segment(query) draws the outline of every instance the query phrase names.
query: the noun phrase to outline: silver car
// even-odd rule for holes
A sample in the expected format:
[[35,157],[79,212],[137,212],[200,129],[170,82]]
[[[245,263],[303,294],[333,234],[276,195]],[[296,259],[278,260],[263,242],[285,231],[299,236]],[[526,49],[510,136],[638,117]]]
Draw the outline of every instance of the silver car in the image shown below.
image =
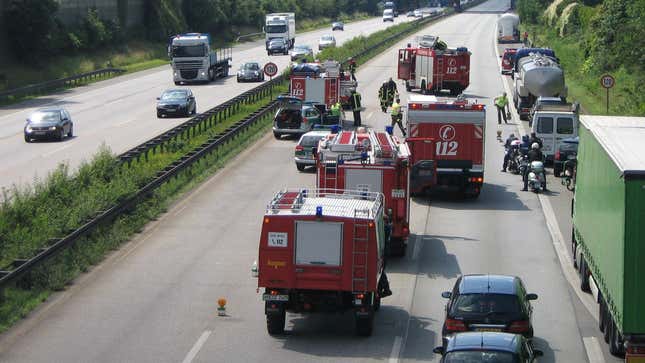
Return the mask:
[[60,141],[66,136],[71,138],[73,135],[73,123],[70,114],[63,108],[49,108],[36,111],[30,115],[24,127],[24,140],[28,143],[35,139],[53,138]]
[[320,38],[319,43],[319,50],[323,50],[323,49],[332,47],[336,47],[336,40],[334,36],[332,35],[324,35]]
[[313,155],[312,148],[317,148],[319,141],[331,134],[331,132],[327,130],[319,130],[317,131],[311,131],[306,133],[301,136],[298,143],[295,148],[294,159],[298,170],[303,171],[308,166],[316,166],[316,161]]
[[307,45],[295,45],[291,52],[290,51],[291,60],[294,61],[305,58],[309,56],[313,57],[313,51],[311,47]]

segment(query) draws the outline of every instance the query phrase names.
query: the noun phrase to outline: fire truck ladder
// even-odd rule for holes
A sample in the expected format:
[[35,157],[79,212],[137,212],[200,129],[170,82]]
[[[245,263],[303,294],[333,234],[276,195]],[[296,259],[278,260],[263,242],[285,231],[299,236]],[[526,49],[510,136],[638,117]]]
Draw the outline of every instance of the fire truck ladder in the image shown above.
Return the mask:
[[369,210],[365,209],[355,209],[354,214],[355,222],[353,228],[353,236],[352,257],[353,261],[352,268],[352,290],[355,292],[365,292],[368,287],[368,257],[369,235],[369,219],[363,219],[369,216]]
[[338,189],[338,167],[340,156],[339,156],[334,160],[325,160],[324,163],[324,189],[334,190]]
[[331,85],[328,96],[328,100],[339,100],[338,97],[338,95],[339,79],[331,79]]
[[443,54],[439,56],[438,55],[437,59],[436,78],[437,82],[434,86],[434,87],[437,91],[442,89],[443,87],[443,76],[445,71],[444,68],[444,56]]

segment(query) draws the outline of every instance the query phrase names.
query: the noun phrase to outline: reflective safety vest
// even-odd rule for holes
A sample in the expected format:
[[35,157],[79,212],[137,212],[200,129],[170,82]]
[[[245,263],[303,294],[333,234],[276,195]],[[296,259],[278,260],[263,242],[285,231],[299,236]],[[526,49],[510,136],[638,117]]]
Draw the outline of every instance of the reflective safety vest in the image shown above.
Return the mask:
[[352,102],[353,107],[353,111],[360,111],[361,107],[361,97],[359,93],[357,92],[352,95],[353,103]]
[[504,108],[508,103],[508,99],[507,97],[502,95],[502,96],[497,97],[495,100],[495,104],[497,107]]
[[392,107],[391,115],[394,116],[398,116],[400,113],[401,105],[395,101],[392,105],[391,107]]
[[330,111],[331,109],[331,115],[334,116],[340,116],[341,112],[341,107],[340,103],[337,103],[332,105]]

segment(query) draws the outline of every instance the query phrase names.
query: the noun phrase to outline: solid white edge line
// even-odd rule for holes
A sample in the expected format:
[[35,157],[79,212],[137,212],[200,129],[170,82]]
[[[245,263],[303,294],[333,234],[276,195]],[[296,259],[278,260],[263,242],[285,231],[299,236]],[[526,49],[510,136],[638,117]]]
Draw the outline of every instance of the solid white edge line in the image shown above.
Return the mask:
[[583,341],[586,352],[588,357],[589,363],[605,363],[604,356],[599,342],[596,337],[583,337]]
[[195,357],[196,357],[203,345],[211,334],[213,332],[209,330],[205,330],[201,335],[197,341],[193,346],[186,356],[182,362],[183,363],[191,363]]
[[[539,194],[538,196],[546,222],[552,241],[555,250],[565,278],[571,286],[581,302],[597,322],[598,320],[598,312],[594,303],[579,288],[579,281],[576,270],[574,269],[572,260],[570,259],[566,250],[565,243],[550,202],[546,196]],[[511,116],[521,134],[527,134],[524,126],[517,116],[517,111],[514,104],[510,103],[510,107],[516,111],[511,113]],[[498,66],[502,79],[503,87],[509,96],[511,92],[507,83],[504,75],[501,75],[501,63],[498,62]],[[500,55],[498,47],[494,36],[493,38],[493,45],[498,61]],[[494,33],[497,34],[497,24]]]
[[396,336],[393,344],[392,349],[390,354],[389,363],[398,363],[399,361],[399,357],[401,349],[402,343],[402,337],[400,336]]

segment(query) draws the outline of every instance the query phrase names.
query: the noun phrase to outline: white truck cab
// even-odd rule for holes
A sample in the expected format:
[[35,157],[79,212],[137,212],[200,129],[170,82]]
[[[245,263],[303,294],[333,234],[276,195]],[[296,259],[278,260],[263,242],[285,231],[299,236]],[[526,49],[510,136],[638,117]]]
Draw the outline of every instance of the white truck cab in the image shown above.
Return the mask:
[[578,136],[578,130],[579,118],[577,104],[564,103],[562,104],[550,104],[536,105],[532,121],[531,131],[535,132],[536,136],[542,139],[543,143],[542,151],[548,160],[553,160],[555,153],[564,139],[570,138]]

